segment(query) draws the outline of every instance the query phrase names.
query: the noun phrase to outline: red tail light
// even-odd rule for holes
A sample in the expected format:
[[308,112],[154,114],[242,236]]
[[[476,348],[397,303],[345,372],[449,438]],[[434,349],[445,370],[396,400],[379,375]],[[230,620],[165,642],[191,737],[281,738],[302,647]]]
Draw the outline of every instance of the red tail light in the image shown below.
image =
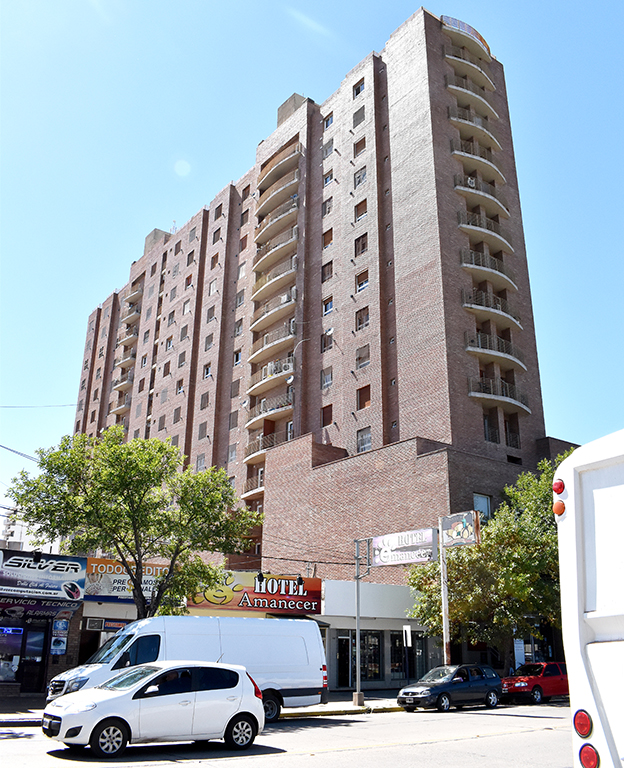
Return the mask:
[[322,668],[323,682],[323,688],[327,688],[328,687],[327,666],[323,664]]
[[262,691],[259,688],[254,680],[248,672],[247,675],[253,685],[254,689],[254,695],[261,700],[263,699]]
[[591,734],[593,726],[592,720],[589,714],[583,710],[578,710],[575,714],[573,720],[573,724],[577,734],[583,738],[587,738]]
[[553,482],[553,490],[556,494],[560,494],[564,491],[565,487],[564,483],[562,480],[558,479]]
[[583,768],[598,768],[600,761],[598,753],[593,746],[589,744],[585,744],[581,749],[579,755],[580,761]]

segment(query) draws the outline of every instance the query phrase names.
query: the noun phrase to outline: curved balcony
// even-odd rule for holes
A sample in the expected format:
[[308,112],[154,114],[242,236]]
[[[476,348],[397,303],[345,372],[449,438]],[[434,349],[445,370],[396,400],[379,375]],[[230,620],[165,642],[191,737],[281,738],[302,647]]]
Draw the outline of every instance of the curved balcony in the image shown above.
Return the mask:
[[131,375],[126,375],[128,376],[118,378],[113,381],[112,389],[115,391],[125,391],[131,388],[133,384],[134,377]]
[[290,198],[273,211],[262,220],[255,229],[254,239],[256,244],[260,245],[266,242],[286,227],[296,222],[299,206],[299,198]]
[[462,47],[451,45],[449,46],[444,46],[444,54],[446,58],[452,66],[457,75],[466,76],[470,76],[474,83],[490,91],[495,91],[495,86],[490,76],[489,70],[486,63],[481,59]]
[[447,89],[456,97],[458,106],[463,107],[478,105],[481,110],[490,118],[498,119],[499,115],[491,104],[489,100],[490,91],[475,83],[470,78],[451,75],[447,75],[445,79]]
[[294,363],[293,359],[288,357],[279,360],[271,361],[266,364],[258,371],[254,373],[251,377],[246,391],[248,395],[258,395],[274,387],[290,376],[294,373]]
[[253,331],[260,331],[283,318],[292,312],[294,304],[296,300],[296,290],[294,287],[283,294],[279,295],[268,301],[255,311],[252,317],[250,328]]
[[129,351],[124,346],[124,351],[120,357],[114,361],[114,367],[128,368],[134,366],[136,361],[136,351],[133,350]]
[[519,316],[511,309],[509,304],[506,300],[492,294],[477,290],[468,291],[462,290],[462,306],[470,311],[476,316],[479,321],[491,320],[496,323],[496,326],[503,329],[514,326],[522,330]]
[[498,363],[503,370],[515,367],[519,367],[526,370],[523,352],[515,345],[505,339],[495,335],[478,332],[475,333],[465,332],[465,347],[468,352],[474,354],[481,360],[487,363],[494,362]]
[[458,211],[458,225],[460,229],[470,236],[475,236],[478,241],[486,242],[495,251],[502,250],[514,253],[510,236],[506,231],[498,222],[482,214],[470,213],[463,211]]
[[285,393],[281,395],[269,398],[264,398],[254,407],[249,410],[246,423],[246,429],[257,429],[260,424],[265,420],[275,421],[292,414],[293,410],[293,401],[292,394]]
[[258,188],[261,192],[265,190],[288,172],[297,166],[302,152],[302,146],[299,142],[289,146],[280,151],[272,158],[268,162],[261,170],[258,180]]
[[283,288],[287,287],[293,282],[297,268],[297,257],[293,256],[285,262],[279,265],[269,272],[262,275],[252,287],[252,301],[260,301],[266,298],[273,293]]
[[264,360],[275,355],[280,352],[293,346],[296,336],[296,332],[294,321],[285,323],[283,326],[265,334],[253,344],[248,358],[248,362],[258,364]]
[[479,179],[473,176],[467,176],[463,174],[454,175],[454,189],[467,200],[468,207],[483,206],[490,216],[494,216],[498,215],[507,218],[510,216],[507,202],[505,198],[495,186]]
[[254,464],[263,462],[266,450],[287,441],[288,437],[286,433],[274,433],[267,435],[263,435],[250,442],[245,449],[245,455],[243,460],[245,464]]
[[241,495],[241,500],[245,501],[260,498],[264,492],[264,477],[256,475],[255,477],[249,478],[245,481]]
[[450,122],[459,130],[462,141],[476,140],[485,145],[492,145],[494,149],[500,151],[502,147],[489,120],[477,114],[472,110],[454,106],[448,108],[448,114]]
[[256,215],[260,218],[276,208],[290,197],[296,194],[299,181],[299,170],[296,169],[280,178],[260,195],[256,211]]
[[502,184],[507,182],[503,174],[496,164],[492,151],[488,148],[484,147],[473,141],[459,141],[451,139],[451,151],[462,163],[465,172],[470,173],[474,171],[479,170],[484,178],[491,179],[497,183]]
[[531,413],[529,406],[528,396],[520,390],[516,386],[500,379],[476,378],[470,377],[468,381],[468,391],[470,396],[484,403],[500,405],[506,412],[516,412],[521,409],[528,413]]
[[130,328],[122,331],[122,335],[118,338],[117,342],[117,346],[125,346],[123,347],[133,346],[137,343],[138,337],[138,328]]
[[467,270],[474,278],[478,282],[485,280],[491,283],[495,290],[507,289],[510,288],[517,290],[517,286],[515,282],[515,276],[512,270],[500,259],[484,253],[473,251],[469,249],[462,249],[460,256],[460,260],[461,266]]
[[449,36],[454,44],[458,46],[465,47],[475,55],[482,58],[489,63],[491,60],[490,50],[488,45],[484,38],[476,30],[466,23],[452,17],[442,15],[441,18],[443,32]]
[[132,304],[142,297],[143,293],[143,289],[139,286],[132,290],[129,294],[124,297],[124,301]]
[[128,394],[126,397],[113,408],[111,409],[110,413],[117,416],[125,413],[130,410],[131,398]]
[[120,323],[125,323],[128,325],[132,325],[138,322],[140,318],[141,309],[140,305],[130,305],[126,313],[120,317]]
[[289,251],[295,252],[297,248],[298,236],[298,227],[295,226],[282,232],[258,248],[253,260],[253,267],[255,271],[261,272],[266,270],[286,256]]

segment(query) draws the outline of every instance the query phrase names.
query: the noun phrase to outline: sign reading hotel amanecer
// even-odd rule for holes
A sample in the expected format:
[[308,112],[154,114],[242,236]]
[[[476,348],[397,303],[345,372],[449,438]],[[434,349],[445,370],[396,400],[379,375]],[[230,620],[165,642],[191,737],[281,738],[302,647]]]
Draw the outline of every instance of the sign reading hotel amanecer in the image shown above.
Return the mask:
[[429,562],[437,558],[437,544],[438,534],[437,529],[430,528],[397,533],[372,538],[372,545],[373,549],[372,566],[380,566]]

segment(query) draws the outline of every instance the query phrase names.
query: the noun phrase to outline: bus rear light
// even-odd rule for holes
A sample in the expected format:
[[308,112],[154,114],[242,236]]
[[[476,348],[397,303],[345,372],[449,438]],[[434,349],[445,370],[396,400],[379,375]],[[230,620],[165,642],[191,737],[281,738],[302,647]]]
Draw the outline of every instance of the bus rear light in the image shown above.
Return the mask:
[[584,744],[579,753],[579,758],[583,768],[598,768],[600,761],[598,753],[593,746],[589,744]]
[[575,714],[573,720],[573,724],[577,734],[583,738],[587,738],[591,734],[593,726],[592,720],[589,714],[583,710],[578,710]]
[[565,485],[563,481],[559,479],[558,479],[553,482],[553,489],[554,493],[559,494],[561,494],[565,489]]
[[559,500],[557,500],[553,505],[553,511],[555,515],[560,516],[565,512],[565,505],[563,501]]

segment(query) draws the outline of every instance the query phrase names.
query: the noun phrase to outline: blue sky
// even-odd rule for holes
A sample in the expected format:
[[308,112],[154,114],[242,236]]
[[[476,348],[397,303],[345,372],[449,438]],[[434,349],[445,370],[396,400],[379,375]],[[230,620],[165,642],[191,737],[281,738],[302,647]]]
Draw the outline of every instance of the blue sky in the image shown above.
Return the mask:
[[[275,129],[277,107],[295,91],[321,102],[330,96],[347,72],[372,50],[380,51],[391,33],[419,7],[402,0],[381,3],[368,0],[217,3],[209,0],[7,0],[0,5],[0,256],[0,444],[31,456],[37,447],[50,446],[72,430],[88,315],[103,299],[126,282],[131,262],[142,254],[144,238],[155,227],[167,230],[184,222],[254,163],[256,145]],[[623,300],[624,274],[621,233],[623,199],[621,51],[624,5],[620,0],[598,0],[590,6],[578,3],[435,0],[426,6],[433,14],[457,17],[478,29],[505,66],[536,320],[547,434],[583,443],[624,426]],[[21,467],[33,471],[34,463],[0,448],[0,496]]]

